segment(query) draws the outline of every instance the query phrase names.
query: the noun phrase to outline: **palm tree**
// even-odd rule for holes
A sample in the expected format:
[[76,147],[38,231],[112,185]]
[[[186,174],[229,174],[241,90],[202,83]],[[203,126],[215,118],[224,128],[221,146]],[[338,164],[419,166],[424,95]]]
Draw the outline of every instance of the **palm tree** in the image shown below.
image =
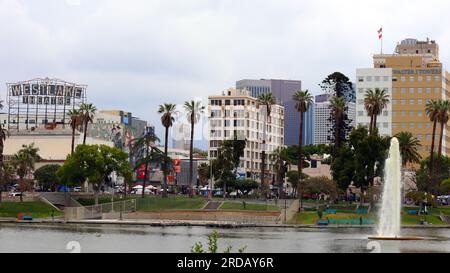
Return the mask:
[[[308,111],[310,106],[313,104],[313,97],[308,90],[303,91],[298,91],[293,95],[293,99],[296,103],[295,108],[299,112],[300,116],[299,139],[298,149],[298,153],[299,157],[298,164],[299,179],[301,180],[302,175],[303,155],[302,147],[303,141],[303,122],[304,114]],[[300,190],[301,195],[300,196],[301,201],[303,196],[303,191]],[[302,187],[302,183],[303,182],[299,181],[299,186]],[[301,206],[302,208],[302,203]]]
[[[438,174],[440,174],[441,168],[442,155],[443,137],[445,133],[445,126],[448,122],[450,117],[449,115],[450,107],[450,101],[446,100],[440,100],[439,105],[438,122],[439,122],[441,126],[441,130],[439,142],[438,153],[437,167],[435,171]],[[435,183],[440,183],[439,179]]]
[[330,106],[332,114],[335,120],[335,143],[334,151],[336,156],[337,152],[341,146],[341,133],[342,135],[341,128],[342,128],[341,124],[343,121],[345,112],[347,111],[347,107],[346,102],[344,97],[333,97],[330,103]]
[[390,101],[387,93],[385,89],[376,88],[373,90],[369,88],[366,92],[364,102],[365,108],[368,114],[371,118],[370,129],[369,127],[370,135],[374,133],[377,126],[377,118],[383,111],[387,106]]
[[199,121],[201,114],[204,113],[205,106],[202,106],[201,101],[197,101],[191,100],[193,101],[186,101],[184,105],[184,108],[187,113],[187,118],[191,126],[190,152],[189,173],[189,181],[190,189],[189,196],[193,198],[193,187],[192,183],[193,175],[193,150],[194,132],[195,124]]
[[138,139],[132,140],[134,143],[132,152],[140,159],[136,162],[135,170],[139,169],[143,165],[145,166],[144,173],[143,185],[142,190],[142,198],[145,198],[145,191],[146,185],[148,178],[148,168],[151,163],[162,163],[163,161],[160,151],[155,147],[155,143],[159,141],[159,138],[153,134],[147,133],[146,135]]
[[426,104],[426,112],[431,122],[433,122],[432,142],[431,147],[430,156],[430,160],[429,173],[430,179],[432,178],[434,163],[434,150],[435,146],[436,132],[438,120],[439,110],[439,101],[437,100],[429,100]]
[[408,132],[401,132],[397,134],[394,136],[398,139],[399,143],[402,160],[402,164],[403,168],[406,168],[408,164],[411,164],[420,163],[422,156],[418,153],[418,149],[421,145],[419,140],[417,138],[413,137],[412,133]]
[[28,188],[25,180],[25,176],[30,174],[34,169],[35,163],[40,161],[41,159],[38,153],[39,149],[35,147],[33,143],[29,145],[23,145],[22,149],[18,151],[19,152],[13,156],[12,163],[16,170],[16,174],[19,176],[21,195],[21,202],[23,202],[23,198],[22,196],[24,191]]
[[72,139],[71,154],[73,154],[75,149],[75,136],[76,130],[79,126],[83,124],[83,121],[80,110],[74,109],[67,112],[70,119],[70,124],[72,131]]
[[[167,159],[168,155],[168,140],[169,128],[172,127],[175,120],[174,116],[176,112],[176,105],[174,104],[164,104],[159,106],[158,114],[162,114],[161,119],[162,124],[165,128],[165,142],[164,151],[166,159]],[[168,162],[164,162],[164,171],[163,198],[167,198],[167,188]]]
[[87,144],[86,143],[86,139],[87,135],[88,124],[93,122],[93,119],[97,109],[94,105],[90,103],[88,104],[83,103],[80,107],[80,111],[83,119],[84,127],[84,132],[83,145]]
[[282,198],[284,193],[283,189],[284,179],[286,176],[287,171],[286,167],[287,167],[289,163],[289,159],[288,152],[286,147],[278,147],[270,156],[272,163],[274,166],[275,172],[277,176],[276,180],[279,185],[277,186],[279,187]]
[[276,103],[276,99],[273,95],[272,93],[263,93],[258,96],[257,102],[258,100],[258,105],[261,105],[265,107],[266,113],[264,120],[262,148],[262,154],[261,161],[262,159],[261,170],[261,185],[264,189],[265,187],[265,171],[266,165],[266,151],[267,147],[266,146],[267,138],[266,134],[267,128],[268,118],[271,114],[272,106]]

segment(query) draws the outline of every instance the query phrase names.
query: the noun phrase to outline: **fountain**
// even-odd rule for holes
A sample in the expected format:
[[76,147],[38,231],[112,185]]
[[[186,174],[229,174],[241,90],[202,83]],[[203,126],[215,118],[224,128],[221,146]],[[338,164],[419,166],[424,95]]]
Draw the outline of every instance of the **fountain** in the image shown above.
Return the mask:
[[384,187],[382,199],[382,206],[379,215],[379,221],[378,234],[377,236],[369,237],[369,239],[380,240],[420,240],[424,238],[416,237],[401,237],[401,229],[402,185],[401,168],[402,164],[398,138],[392,138],[388,158],[385,165],[385,172]]

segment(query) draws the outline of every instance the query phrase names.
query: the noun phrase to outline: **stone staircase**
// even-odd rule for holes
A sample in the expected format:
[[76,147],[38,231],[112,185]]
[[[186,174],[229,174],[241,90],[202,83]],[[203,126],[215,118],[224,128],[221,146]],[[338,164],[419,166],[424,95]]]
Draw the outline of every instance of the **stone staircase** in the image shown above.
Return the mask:
[[70,196],[70,193],[62,193],[44,192],[46,193],[41,193],[40,196],[41,200],[50,204],[60,210],[64,210],[65,207],[82,207],[82,205],[75,200]]
[[203,209],[204,210],[217,210],[222,206],[223,202],[219,201],[220,202],[214,201],[209,201],[205,206]]

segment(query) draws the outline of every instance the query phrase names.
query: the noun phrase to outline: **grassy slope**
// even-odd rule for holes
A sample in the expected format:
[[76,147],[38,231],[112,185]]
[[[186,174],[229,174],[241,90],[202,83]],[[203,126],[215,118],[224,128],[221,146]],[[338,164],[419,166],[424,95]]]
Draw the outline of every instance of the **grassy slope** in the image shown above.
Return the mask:
[[3,202],[0,206],[0,217],[5,217],[16,218],[19,212],[22,212],[22,214],[31,214],[35,218],[46,218],[51,217],[52,211],[54,211],[54,216],[61,216],[62,212],[58,211],[51,206],[43,202],[29,202],[19,203],[7,202]]
[[137,198],[137,211],[147,211],[170,210],[196,210],[201,209],[205,206],[207,202],[204,198],[198,197],[193,198],[183,197],[171,197],[164,199],[160,197],[152,197],[144,199]]
[[[425,216],[412,215],[408,215],[407,212],[409,210],[416,210],[419,208],[409,208],[407,207],[403,209],[404,213],[402,217],[402,224],[407,225],[415,225],[419,224],[422,219],[426,220],[429,223],[435,225],[441,225],[445,224],[440,220],[439,216],[440,212],[444,213],[446,215],[450,215],[450,207],[442,207],[434,209],[429,209],[429,215]],[[323,217],[327,217],[331,220],[358,220],[362,216],[364,220],[372,220],[377,221],[377,215],[373,213],[364,215],[348,213],[328,214],[323,213]],[[297,215],[290,223],[293,224],[315,224],[319,217],[318,216],[317,212],[305,212]]]

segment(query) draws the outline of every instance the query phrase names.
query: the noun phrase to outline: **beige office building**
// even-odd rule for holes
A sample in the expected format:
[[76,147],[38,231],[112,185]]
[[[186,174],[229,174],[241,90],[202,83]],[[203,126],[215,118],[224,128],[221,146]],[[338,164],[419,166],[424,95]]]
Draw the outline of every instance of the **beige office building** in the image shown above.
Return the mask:
[[[215,159],[218,155],[218,149],[222,141],[233,138],[235,135],[241,139],[246,139],[247,143],[238,173],[243,177],[251,178],[259,181],[262,161],[263,141],[264,133],[265,107],[259,106],[256,98],[252,97],[247,89],[229,89],[221,95],[209,97],[208,113],[209,127],[209,159]],[[271,114],[268,118],[266,134],[266,148],[267,156],[266,165],[267,175],[266,179],[272,182],[273,169],[273,165],[270,160],[270,154],[279,147],[284,146],[284,120],[285,108],[281,105],[273,105]]]
[[[428,157],[431,147],[433,126],[426,113],[425,106],[428,100],[436,99],[446,99],[450,97],[449,81],[450,75],[445,70],[439,59],[439,45],[434,41],[420,41],[413,39],[405,39],[398,45],[394,54],[374,54],[374,69],[357,69],[357,124],[365,126],[370,119],[364,111],[364,93],[369,88],[384,88],[390,96],[391,102],[382,114],[377,125],[381,132],[390,133],[392,136],[403,131],[411,132],[421,143],[420,153],[424,158]],[[443,145],[443,154],[450,154],[450,141],[448,125],[445,130],[445,139]],[[441,130],[437,129],[437,142]]]

